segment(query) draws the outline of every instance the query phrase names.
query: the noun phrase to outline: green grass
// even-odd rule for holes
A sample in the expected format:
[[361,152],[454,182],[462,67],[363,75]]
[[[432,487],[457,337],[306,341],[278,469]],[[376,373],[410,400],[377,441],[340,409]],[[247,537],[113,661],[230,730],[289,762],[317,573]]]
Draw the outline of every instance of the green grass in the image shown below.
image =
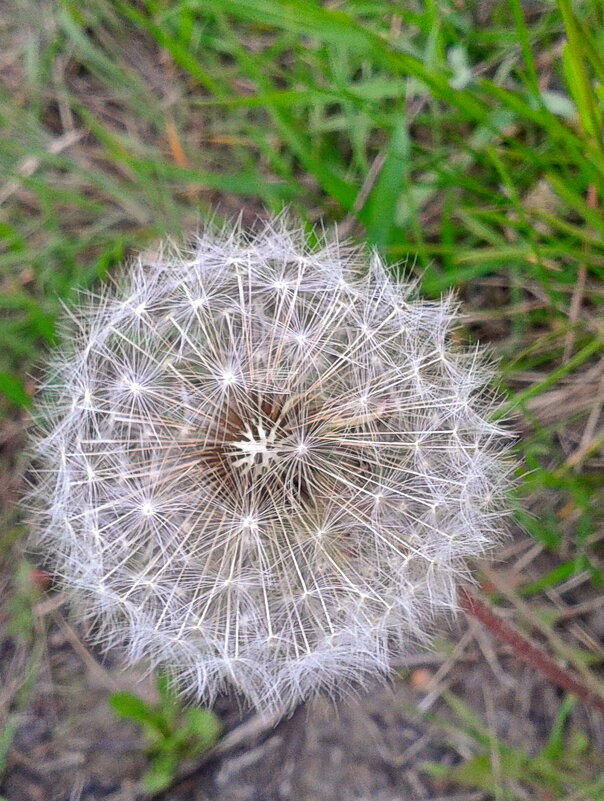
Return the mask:
[[546,744],[536,753],[528,753],[521,749],[508,745],[499,738],[479,719],[461,699],[451,693],[446,693],[444,697],[454,717],[452,721],[435,715],[427,716],[447,745],[453,740],[472,749],[473,755],[451,768],[437,763],[426,763],[422,769],[436,777],[452,781],[458,788],[480,790],[489,798],[504,801],[523,801],[527,798],[543,801],[547,799],[562,799],[576,801],[591,801],[604,796],[604,771],[597,776],[597,767],[601,761],[583,732],[568,725],[569,714],[574,705],[574,698],[568,697],[561,703],[559,712],[553,723]]
[[31,401],[36,366],[56,341],[61,302],[103,277],[132,252],[193,228],[209,214],[228,217],[243,208],[253,214],[288,207],[306,224],[340,222],[347,233],[381,249],[397,271],[415,272],[429,297],[454,287],[470,316],[460,337],[490,342],[499,357],[509,410],[523,436],[519,449],[528,469],[520,490],[526,510],[518,515],[529,536],[543,545],[550,562],[539,574],[521,574],[517,593],[540,608],[552,601],[548,593],[583,575],[594,594],[604,586],[598,530],[603,441],[597,427],[597,403],[602,399],[604,235],[604,7],[599,0],[548,0],[527,6],[517,0],[489,4],[443,0],[319,2],[310,0],[98,0],[18,0],[6,21],[5,83],[0,85],[0,343],[0,412],[7,421],[21,418]]

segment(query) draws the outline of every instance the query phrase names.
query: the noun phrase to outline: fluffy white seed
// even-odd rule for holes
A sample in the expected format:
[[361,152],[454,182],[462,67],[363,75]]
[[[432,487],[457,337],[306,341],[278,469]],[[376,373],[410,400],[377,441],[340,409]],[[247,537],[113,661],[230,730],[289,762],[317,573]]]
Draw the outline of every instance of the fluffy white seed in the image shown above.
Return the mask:
[[319,689],[337,692],[387,674],[391,657],[425,638],[436,612],[456,608],[456,585],[467,576],[466,560],[491,548],[502,528],[509,473],[504,432],[489,420],[495,404],[485,389],[491,373],[476,349],[463,351],[449,341],[457,309],[449,297],[437,303],[416,300],[413,286],[394,282],[378,257],[332,241],[311,252],[302,235],[278,218],[252,237],[238,228],[200,235],[192,249],[130,264],[117,290],[89,294],[71,316],[66,349],[50,369],[40,413],[41,432],[34,444],[38,481],[33,493],[38,540],[81,613],[93,619],[99,644],[124,647],[128,659],[168,667],[183,690],[206,702],[232,686],[257,708],[286,711]]

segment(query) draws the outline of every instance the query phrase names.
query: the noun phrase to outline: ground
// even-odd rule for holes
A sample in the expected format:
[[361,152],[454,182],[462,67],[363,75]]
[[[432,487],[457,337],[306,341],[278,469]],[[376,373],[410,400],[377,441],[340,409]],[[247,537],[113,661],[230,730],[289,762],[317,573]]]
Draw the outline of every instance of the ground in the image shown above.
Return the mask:
[[[564,726],[575,754],[530,766],[552,739],[564,694],[490,635],[475,621],[462,614],[447,623],[434,649],[403,656],[391,683],[340,701],[320,697],[298,708],[290,718],[277,722],[240,712],[235,698],[221,698],[215,707],[228,733],[216,752],[183,761],[172,787],[160,796],[168,801],[336,801],[352,799],[382,801],[489,798],[489,771],[481,778],[477,769],[478,789],[464,790],[464,782],[454,782],[445,770],[496,750],[505,749],[491,769],[511,771],[506,777],[522,798],[553,799],[539,771],[550,769],[547,782],[591,785],[604,765],[604,716],[586,706],[575,703]],[[86,632],[68,620],[66,600],[61,594],[45,594],[34,602],[32,643],[4,631],[0,647],[4,711],[14,709],[8,720],[15,728],[1,794],[11,801],[121,801],[146,798],[139,781],[146,765],[143,740],[137,725],[118,719],[108,706],[108,696],[124,689],[154,701],[154,683],[139,670],[126,670],[113,658],[104,657],[86,646]],[[556,599],[563,610],[581,610],[564,623],[580,641],[598,642],[604,630],[604,605],[580,584]],[[505,550],[496,571],[499,576],[511,576],[520,569],[544,570],[532,542],[521,536]],[[566,797],[589,800],[585,793]]]
[[[182,760],[165,801],[350,801],[601,801],[604,797],[604,530],[602,526],[604,363],[603,93],[604,10],[599,0],[388,2],[384,0],[254,0],[154,1],[0,0],[0,608],[0,801],[131,801],[146,798],[140,781],[149,762],[140,728],[114,715],[109,697],[126,689],[155,704],[155,680],[141,668],[124,670],[115,654],[100,655],[90,645],[89,633],[73,615],[59,583],[47,577],[45,557],[27,548],[28,421],[45,362],[61,338],[60,306],[104,279],[124,260],[170,236],[183,241],[207,218],[241,215],[246,226],[286,207],[309,230],[317,222],[381,250],[396,276],[413,274],[426,298],[454,289],[465,315],[455,335],[461,344],[482,341],[496,358],[518,465],[514,523],[491,563],[475,565],[475,596],[523,637],[511,647],[490,627],[461,610],[455,619],[438,621],[432,649],[401,656],[391,683],[340,701],[318,698],[279,723],[240,713],[236,698],[220,698],[215,707],[225,732],[212,751]],[[528,641],[545,655],[528,664]]]

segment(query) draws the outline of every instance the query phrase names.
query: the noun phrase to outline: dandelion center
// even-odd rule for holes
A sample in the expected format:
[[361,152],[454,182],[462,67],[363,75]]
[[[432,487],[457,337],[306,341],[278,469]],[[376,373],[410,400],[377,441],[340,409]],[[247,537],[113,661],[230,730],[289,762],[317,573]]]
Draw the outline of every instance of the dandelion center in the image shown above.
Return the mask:
[[235,458],[232,463],[235,468],[241,467],[245,472],[252,469],[264,470],[270,466],[271,461],[279,458],[279,450],[275,443],[276,428],[272,428],[267,434],[261,421],[251,428],[247,427],[241,432],[243,436],[241,440],[230,443],[231,448],[235,451]]

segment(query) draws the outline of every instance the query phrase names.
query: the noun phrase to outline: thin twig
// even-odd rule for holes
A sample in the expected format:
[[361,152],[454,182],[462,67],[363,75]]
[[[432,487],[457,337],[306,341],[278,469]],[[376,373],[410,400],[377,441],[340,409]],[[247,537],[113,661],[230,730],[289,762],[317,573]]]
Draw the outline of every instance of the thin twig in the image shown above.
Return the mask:
[[[587,421],[579,444],[577,448],[568,458],[566,462],[568,466],[572,466],[575,470],[579,469],[586,455],[590,453],[596,440],[596,430],[604,402],[604,367],[594,402]],[[604,365],[604,359],[602,363]]]
[[478,620],[499,640],[508,645],[519,658],[533,667],[554,684],[569,692],[574,694],[584,703],[595,708],[604,714],[604,699],[595,693],[578,679],[556,664],[551,657],[506,623],[485,603],[465,588],[461,587],[459,591],[459,597],[460,603],[465,612]]
[[120,689],[119,685],[110,673],[100,664],[96,661],[80,640],[77,634],[58,609],[51,613],[53,618],[74,650],[82,660],[87,668],[100,682],[109,692],[115,692]]
[[363,206],[374,186],[378,178],[386,158],[386,151],[380,151],[376,156],[371,164],[364,181],[358,192],[353,205],[350,211],[338,226],[338,231],[341,238],[344,239],[349,235],[352,228],[356,221],[356,216]]
[[521,616],[529,625],[542,633],[558,656],[562,659],[569,662],[580,676],[583,682],[594,694],[604,696],[604,690],[601,684],[589,669],[577,656],[575,652],[552,628],[541,622],[532,609],[514,590],[502,575],[486,564],[481,564],[481,569],[493,586],[511,602]]
[[[587,263],[589,255],[589,246],[586,242],[583,249],[584,253],[584,258],[578,270],[576,282],[571,301],[569,311],[569,320],[571,327],[566,337],[563,356],[563,362],[567,362],[570,358],[575,338],[575,326],[578,320],[580,311],[584,296],[587,274]],[[586,205],[591,209],[596,209],[598,201],[597,191],[595,185],[589,185],[587,191]]]
[[[42,158],[30,155],[24,158],[19,164],[16,169],[17,177],[9,180],[4,186],[0,187],[0,204],[2,204],[12,196],[18,190],[22,183],[22,179],[30,177],[35,173],[42,163]],[[46,147],[47,152],[54,155],[59,154],[82,139],[88,132],[81,130],[69,130],[63,135],[48,143]]]

